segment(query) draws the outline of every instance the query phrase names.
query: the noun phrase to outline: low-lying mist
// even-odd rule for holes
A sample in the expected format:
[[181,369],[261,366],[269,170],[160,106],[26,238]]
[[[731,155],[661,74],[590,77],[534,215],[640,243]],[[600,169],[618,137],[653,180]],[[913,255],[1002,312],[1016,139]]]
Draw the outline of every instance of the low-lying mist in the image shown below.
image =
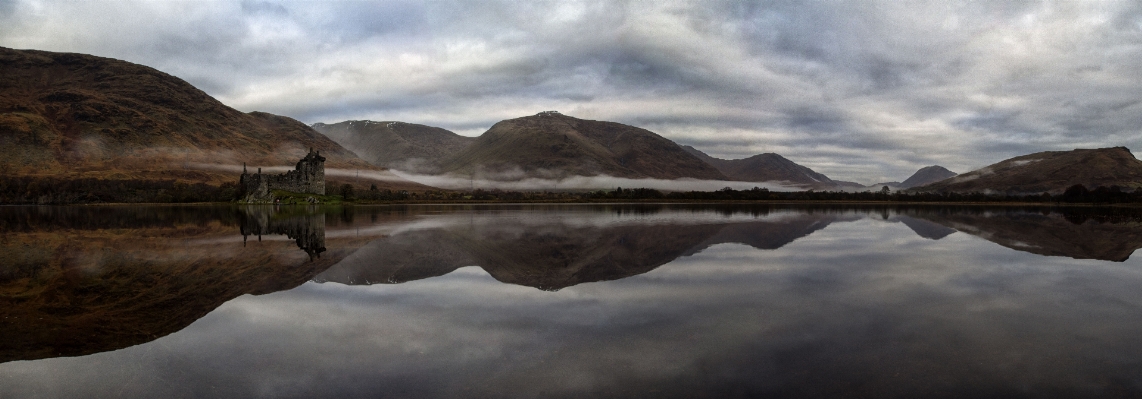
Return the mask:
[[[325,168],[326,177],[348,177],[366,179],[381,182],[397,182],[410,181],[441,189],[456,190],[495,189],[513,191],[575,191],[608,190],[618,187],[629,188],[646,188],[664,191],[716,191],[727,187],[737,190],[746,190],[756,187],[776,191],[799,191],[805,188],[783,185],[776,182],[751,182],[712,180],[703,180],[687,178],[669,180],[645,178],[635,179],[605,175],[552,178],[523,177],[511,180],[484,178],[475,178],[450,174],[419,174],[392,169],[384,171]],[[231,172],[238,174],[243,171],[243,165],[194,163],[184,165],[190,168]],[[261,173],[284,173],[295,168],[287,166],[260,167]],[[247,166],[246,170],[251,173],[256,173],[259,167]]]
[[686,178],[673,180],[644,178],[640,179],[624,178],[605,175],[587,176],[573,176],[555,179],[528,177],[515,180],[499,180],[465,177],[453,175],[430,175],[409,173],[392,169],[393,174],[408,180],[435,187],[454,190],[497,189],[515,191],[578,191],[612,189],[617,187],[632,188],[646,188],[667,191],[714,191],[728,187],[738,190],[751,189],[755,187],[768,189],[772,191],[793,191],[802,190],[801,188],[784,186],[773,182],[762,183],[714,180],[702,180]]

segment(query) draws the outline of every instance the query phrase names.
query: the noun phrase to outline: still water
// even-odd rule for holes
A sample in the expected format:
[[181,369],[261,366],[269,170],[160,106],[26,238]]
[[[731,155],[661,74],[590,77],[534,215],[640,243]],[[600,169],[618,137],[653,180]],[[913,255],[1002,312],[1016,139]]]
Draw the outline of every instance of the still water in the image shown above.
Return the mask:
[[807,207],[686,205],[539,205],[507,206],[244,207],[0,207],[0,398],[110,397],[544,397],[1142,397],[1142,266],[1132,254],[1142,243],[1142,212],[1125,210],[951,207]]

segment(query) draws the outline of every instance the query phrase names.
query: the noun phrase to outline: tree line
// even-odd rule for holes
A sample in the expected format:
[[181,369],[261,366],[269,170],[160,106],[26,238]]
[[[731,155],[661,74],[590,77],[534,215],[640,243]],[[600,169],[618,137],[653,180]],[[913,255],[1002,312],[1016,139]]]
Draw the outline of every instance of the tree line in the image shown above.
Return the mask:
[[[1089,188],[1077,184],[1058,194],[1045,193],[1028,195],[978,193],[919,193],[884,190],[859,192],[819,191],[813,190],[786,192],[757,188],[738,190],[728,187],[714,191],[682,191],[668,192],[647,188],[617,188],[610,190],[580,191],[515,191],[498,189],[461,191],[431,190],[420,192],[383,189],[373,185],[363,190],[349,184],[341,184],[328,194],[341,196],[345,201],[363,203],[415,202],[571,202],[630,201],[838,201],[881,202],[953,202],[1088,203],[1103,204],[1142,203],[1142,189],[1126,189],[1116,186]],[[181,182],[173,180],[123,180],[88,178],[70,179],[35,177],[0,177],[0,204],[152,203],[232,202],[241,195],[236,183],[227,182],[220,185]]]
[[233,200],[238,196],[237,184],[228,182],[220,185],[213,185],[202,183],[189,183],[172,180],[123,180],[90,178],[68,179],[33,177],[0,177],[0,204],[68,204],[91,203],[174,203],[225,202]]

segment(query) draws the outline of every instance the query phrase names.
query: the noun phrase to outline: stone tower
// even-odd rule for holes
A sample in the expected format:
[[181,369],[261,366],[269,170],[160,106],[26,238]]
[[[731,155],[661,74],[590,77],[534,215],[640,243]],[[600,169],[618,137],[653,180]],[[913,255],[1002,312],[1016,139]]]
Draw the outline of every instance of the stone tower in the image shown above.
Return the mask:
[[243,199],[248,202],[264,202],[273,201],[272,190],[280,190],[295,193],[325,195],[324,166],[325,158],[311,148],[308,154],[296,163],[294,170],[281,174],[274,175],[262,174],[259,167],[256,174],[249,174],[244,164],[239,183]]

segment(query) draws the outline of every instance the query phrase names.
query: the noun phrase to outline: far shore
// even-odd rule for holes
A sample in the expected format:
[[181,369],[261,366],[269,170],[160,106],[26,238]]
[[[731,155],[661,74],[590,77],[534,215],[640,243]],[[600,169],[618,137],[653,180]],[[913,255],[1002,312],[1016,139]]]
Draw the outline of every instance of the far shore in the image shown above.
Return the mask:
[[1001,207],[1070,207],[1093,208],[1142,208],[1142,203],[1082,203],[1050,202],[952,201],[927,202],[923,201],[854,201],[822,200],[676,200],[650,199],[644,200],[609,201],[603,200],[581,200],[567,201],[549,200],[515,201],[477,200],[447,201],[419,200],[344,202],[332,204],[283,204],[223,202],[153,203],[85,203],[63,204],[0,204],[0,206],[52,206],[56,207],[75,206],[250,206],[304,207],[315,206],[323,207],[346,206],[434,205],[519,205],[542,204],[581,205],[752,205],[893,205],[920,206],[978,206]]

